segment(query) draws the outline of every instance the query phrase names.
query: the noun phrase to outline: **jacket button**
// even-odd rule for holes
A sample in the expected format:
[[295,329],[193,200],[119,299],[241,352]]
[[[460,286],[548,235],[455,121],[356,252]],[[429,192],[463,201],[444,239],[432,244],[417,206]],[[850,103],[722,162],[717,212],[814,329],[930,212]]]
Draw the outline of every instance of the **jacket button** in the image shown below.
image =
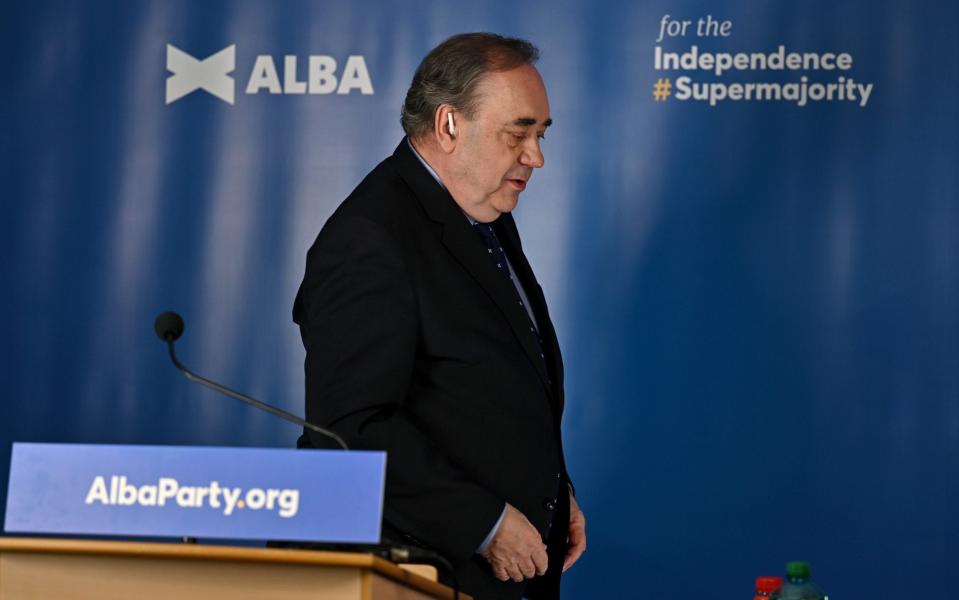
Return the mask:
[[557,505],[556,500],[551,498],[546,498],[543,503],[544,510],[551,512],[555,510]]

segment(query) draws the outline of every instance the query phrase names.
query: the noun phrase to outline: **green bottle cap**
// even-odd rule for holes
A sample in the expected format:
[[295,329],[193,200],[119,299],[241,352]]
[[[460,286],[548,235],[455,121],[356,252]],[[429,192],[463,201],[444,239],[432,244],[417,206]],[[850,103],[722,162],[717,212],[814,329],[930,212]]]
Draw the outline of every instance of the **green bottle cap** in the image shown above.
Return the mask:
[[787,563],[786,570],[787,576],[791,579],[809,579],[811,574],[811,568],[809,562],[799,561],[792,561]]

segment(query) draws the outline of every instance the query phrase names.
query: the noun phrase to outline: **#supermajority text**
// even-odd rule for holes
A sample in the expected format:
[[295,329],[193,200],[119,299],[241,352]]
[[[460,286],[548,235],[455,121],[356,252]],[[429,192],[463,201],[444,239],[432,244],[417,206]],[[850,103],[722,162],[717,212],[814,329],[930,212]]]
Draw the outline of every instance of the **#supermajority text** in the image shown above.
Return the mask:
[[[831,101],[858,102],[859,108],[868,105],[874,83],[861,83],[845,75],[839,75],[833,82],[810,82],[808,76],[802,75],[798,81],[786,82],[764,81],[743,82],[697,81],[690,75],[682,75],[675,78],[673,86],[668,79],[660,79],[655,87],[654,95],[657,100],[664,100],[671,95],[674,99],[704,101],[714,106],[723,101],[781,101],[792,102],[801,107],[813,102]],[[853,68],[853,57],[847,53],[823,52],[788,52],[782,45],[772,52],[701,52],[695,44],[684,52],[667,52],[657,45],[654,49],[654,69],[659,71],[701,72],[714,74],[717,78],[731,72],[847,72]]]

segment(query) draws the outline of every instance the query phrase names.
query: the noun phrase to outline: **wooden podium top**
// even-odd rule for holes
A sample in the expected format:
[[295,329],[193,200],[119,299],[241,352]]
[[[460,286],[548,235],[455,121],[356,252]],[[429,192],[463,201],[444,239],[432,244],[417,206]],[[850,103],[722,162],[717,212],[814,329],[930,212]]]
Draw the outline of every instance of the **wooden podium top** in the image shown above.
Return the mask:
[[[369,571],[435,598],[453,598],[452,590],[441,584],[416,574],[393,563],[370,554],[278,548],[260,548],[174,543],[159,543],[124,541],[111,541],[76,539],[0,537],[0,553],[67,555],[76,555],[88,557],[103,557],[138,558],[245,563],[355,568]],[[459,598],[469,599],[464,593]]]

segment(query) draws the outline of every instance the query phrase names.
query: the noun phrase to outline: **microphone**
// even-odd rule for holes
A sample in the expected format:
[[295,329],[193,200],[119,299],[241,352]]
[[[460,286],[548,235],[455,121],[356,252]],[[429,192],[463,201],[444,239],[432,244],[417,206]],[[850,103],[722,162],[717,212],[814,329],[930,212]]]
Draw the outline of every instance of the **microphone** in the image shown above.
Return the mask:
[[154,324],[155,332],[160,339],[167,343],[171,360],[176,368],[182,372],[189,380],[241,401],[292,423],[313,431],[333,440],[344,450],[350,450],[342,438],[332,431],[322,428],[285,411],[209,380],[190,371],[177,359],[174,348],[174,343],[182,334],[184,330],[184,322],[181,316],[175,312],[169,311],[157,316]]
[[184,322],[182,318],[178,313],[171,311],[166,311],[157,316],[154,325],[155,331],[159,338],[164,341],[175,341],[182,335],[184,328]]

